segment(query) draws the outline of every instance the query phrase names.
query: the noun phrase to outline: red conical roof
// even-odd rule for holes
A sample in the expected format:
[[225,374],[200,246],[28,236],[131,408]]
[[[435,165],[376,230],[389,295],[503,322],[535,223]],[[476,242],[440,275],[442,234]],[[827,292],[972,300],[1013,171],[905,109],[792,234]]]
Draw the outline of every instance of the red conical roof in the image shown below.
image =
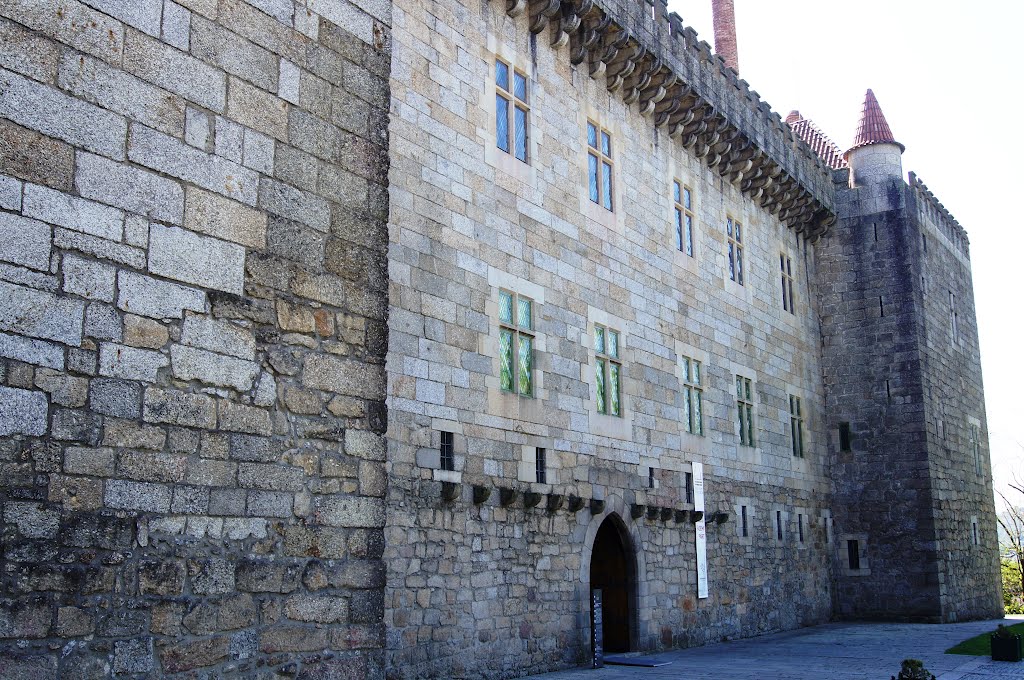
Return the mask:
[[896,141],[874,94],[872,90],[867,89],[861,117],[856,136],[853,145],[846,153],[861,147],[876,144],[894,144],[900,147],[902,153],[905,149],[904,145]]

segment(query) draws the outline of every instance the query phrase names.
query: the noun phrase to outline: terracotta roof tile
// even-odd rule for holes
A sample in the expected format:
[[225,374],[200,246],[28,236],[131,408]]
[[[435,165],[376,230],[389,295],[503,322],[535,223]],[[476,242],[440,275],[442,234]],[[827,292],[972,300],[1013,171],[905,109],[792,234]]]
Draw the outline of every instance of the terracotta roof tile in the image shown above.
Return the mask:
[[846,153],[855,149],[868,145],[885,143],[894,144],[900,147],[901,151],[905,150],[904,146],[896,141],[884,116],[872,90],[867,89],[861,117],[856,136],[853,145]]
[[817,155],[822,158],[829,167],[836,169],[847,167],[847,163],[840,148],[811,121],[803,118],[799,112],[794,110],[787,115],[785,121],[799,138],[806,142]]

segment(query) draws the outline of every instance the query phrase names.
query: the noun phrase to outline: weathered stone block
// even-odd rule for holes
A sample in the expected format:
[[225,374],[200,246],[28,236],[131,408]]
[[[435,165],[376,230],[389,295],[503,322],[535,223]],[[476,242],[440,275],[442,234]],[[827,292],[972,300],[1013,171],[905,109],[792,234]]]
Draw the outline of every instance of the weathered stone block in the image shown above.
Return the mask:
[[39,392],[0,386],[0,435],[5,436],[20,434],[34,436],[40,436],[46,433],[47,429],[48,404],[46,394]]
[[162,23],[163,40],[183,51],[187,51],[189,47],[191,16],[187,10],[176,2],[165,2]]
[[0,298],[7,302],[0,307],[0,329],[34,337],[58,341],[74,347],[81,343],[84,305],[81,301],[63,299],[49,293],[10,284],[0,281]]
[[74,151],[70,145],[43,135],[0,118],[0,171],[25,180],[64,190],[70,190],[72,183]]
[[34,365],[47,367],[53,369],[63,369],[65,364],[64,350],[61,346],[41,340],[36,340],[15,335],[0,333],[0,356]]
[[162,450],[166,442],[166,434],[163,428],[146,425],[142,425],[124,420],[118,420],[114,418],[106,418],[104,424],[104,432],[103,445],[130,448],[141,448],[151,450]]
[[136,380],[146,382],[156,382],[159,369],[168,365],[167,355],[159,352],[110,343],[103,343],[100,347],[100,364],[99,371],[101,375],[129,380]]
[[122,264],[132,268],[145,269],[145,250],[67,229],[56,227],[54,231],[54,245],[65,250],[76,250],[88,255]]
[[73,475],[112,476],[115,470],[115,458],[113,450],[108,448],[67,447],[64,458],[64,471]]
[[112,161],[95,155],[78,153],[76,164],[75,187],[83,197],[91,199],[160,221],[181,224],[184,216],[184,193],[179,183],[144,170]]
[[7,21],[0,21],[0,66],[42,82],[52,82],[56,75],[60,53],[57,45],[51,41],[32,32],[15,23]]
[[83,328],[83,334],[88,337],[102,340],[121,341],[123,336],[120,317],[116,309],[110,306],[97,303],[90,303],[86,309],[85,320]]
[[36,369],[34,384],[41,389],[49,394],[52,402],[59,405],[73,408],[77,408],[85,405],[87,397],[88,385],[88,379],[67,375],[61,371],[44,368]]
[[384,526],[385,514],[385,505],[383,499],[354,496],[321,496],[314,499],[318,518],[324,525],[339,527],[354,527],[377,528]]
[[161,348],[168,342],[169,336],[167,326],[157,321],[129,314],[124,317],[124,343],[135,347],[155,349]]
[[218,414],[220,429],[228,431],[269,436],[272,432],[270,413],[264,409],[236,403],[221,399],[218,403]]
[[368,460],[381,461],[386,460],[387,446],[386,440],[382,435],[369,431],[349,428],[345,432],[345,454]]
[[188,571],[192,586],[192,591],[197,594],[210,595],[227,593],[235,589],[235,564],[224,559],[216,558],[209,558],[200,560],[189,560],[188,565]]
[[50,263],[50,227],[42,222],[5,213],[0,213],[0,242],[4,243],[0,251],[0,259],[41,271],[48,271]]
[[154,512],[169,512],[171,499],[171,487],[159,484],[124,480],[108,480],[105,485],[104,502],[108,507],[121,509]]
[[153,648],[153,639],[148,637],[126,640],[118,640],[114,642],[114,653],[112,667],[115,674],[138,673],[148,673],[153,670],[154,665]]
[[291,593],[299,587],[301,569],[298,565],[286,560],[253,559],[240,559],[235,566],[235,583],[238,591],[249,592]]
[[330,227],[330,206],[324,198],[269,178],[264,178],[260,180],[259,193],[259,206],[269,212],[306,225],[322,232],[327,232]]
[[8,71],[0,71],[0,116],[49,136],[61,139],[75,146],[119,160],[125,157],[125,143],[127,127],[125,118],[67,95],[54,88],[33,81]]
[[193,183],[203,188],[253,206],[257,203],[258,175],[244,166],[217,156],[208,155],[173,138],[151,129],[132,124],[128,153],[129,159],[140,164]]
[[0,600],[0,638],[9,639],[13,638],[36,639],[46,637],[50,629],[51,609],[43,596],[31,596],[25,598]]
[[17,179],[0,174],[0,208],[13,211],[20,212],[22,203],[23,182]]
[[127,30],[125,35],[124,58],[124,68],[144,80],[170,91],[213,111],[223,111],[226,97],[226,78],[224,73],[184,53],[136,31]]
[[116,269],[109,265],[69,255],[65,255],[62,261],[63,285],[64,291],[83,297],[110,303],[114,297]]
[[114,63],[119,62],[122,54],[123,30],[121,23],[102,13],[93,10],[74,0],[8,0],[0,9],[3,14],[31,28],[82,51]]
[[163,423],[211,429],[216,426],[216,408],[214,399],[205,395],[193,394],[178,391],[147,388],[144,395],[143,408],[143,420],[152,423]]
[[251,490],[247,492],[245,515],[251,517],[278,517],[282,518],[291,517],[293,513],[293,494],[266,490]]
[[13,524],[20,537],[32,539],[55,538],[59,527],[60,513],[57,509],[36,503],[24,502],[6,502],[3,507],[3,517],[5,523]]
[[348,601],[341,597],[300,595],[291,597],[285,602],[284,609],[285,616],[289,619],[306,622],[327,624],[348,622]]
[[57,614],[57,623],[55,631],[59,635],[63,637],[78,637],[88,635],[92,633],[94,629],[94,624],[92,618],[88,612],[76,607],[59,607]]
[[26,184],[23,200],[23,213],[27,216],[73,230],[114,241],[120,241],[123,235],[124,217],[122,211],[41,186],[32,184]]
[[236,76],[246,79],[264,90],[272,92],[277,90],[277,61],[275,55],[220,25],[198,18],[192,23],[192,53],[198,58],[215,65]]
[[238,467],[238,477],[239,485],[244,488],[249,488],[284,491],[299,491],[303,489],[305,482],[305,475],[302,469],[287,466],[253,463],[241,463]]
[[266,241],[267,218],[265,213],[215,194],[193,187],[188,187],[186,191],[185,218],[185,226],[191,230],[248,247],[257,249],[265,247]]
[[367,364],[363,362],[326,355],[310,355],[304,360],[302,378],[303,384],[309,387],[335,393],[371,399],[383,399],[385,383],[383,367]]
[[281,141],[287,141],[288,133],[288,104],[282,100],[267,92],[251,85],[238,78],[230,78],[229,83],[227,109],[229,117],[241,124]]
[[118,307],[133,313],[160,319],[165,318],[181,318],[184,310],[200,312],[205,311],[205,294],[201,291],[176,284],[158,280],[132,272],[122,271],[118,273]]
[[141,408],[143,387],[139,383],[126,380],[97,378],[92,380],[89,389],[89,402],[92,409],[101,413],[119,418],[134,419],[141,417]]
[[252,360],[255,355],[255,337],[251,330],[229,322],[219,321],[206,316],[187,314],[181,336],[181,343],[188,345],[230,355],[244,359]]
[[227,657],[229,640],[227,637],[216,637],[210,639],[172,644],[159,652],[162,666],[164,673],[178,673],[204,667],[215,665]]
[[50,475],[48,495],[48,500],[55,503],[59,503],[67,510],[73,512],[93,511],[100,509],[103,505],[103,481],[96,479],[58,475]]
[[184,282],[237,294],[243,293],[245,250],[241,246],[216,239],[203,237],[183,229],[152,224],[150,235],[149,266],[152,273]]
[[251,389],[259,368],[255,363],[182,345],[172,345],[171,350],[171,359],[173,372],[176,377],[183,380],[197,380],[210,384],[231,387],[243,393]]

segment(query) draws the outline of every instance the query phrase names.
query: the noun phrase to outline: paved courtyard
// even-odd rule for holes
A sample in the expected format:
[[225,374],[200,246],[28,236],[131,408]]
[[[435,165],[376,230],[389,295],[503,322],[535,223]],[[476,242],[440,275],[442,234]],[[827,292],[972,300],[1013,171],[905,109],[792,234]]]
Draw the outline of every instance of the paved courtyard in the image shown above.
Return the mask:
[[748,639],[659,654],[657,658],[672,661],[671,665],[654,668],[643,668],[615,666],[597,670],[581,669],[533,676],[539,680],[622,680],[631,679],[654,680],[814,680],[828,678],[847,680],[887,680],[899,671],[901,659],[919,658],[938,680],[982,680],[994,678],[1024,678],[1024,663],[995,662],[983,657],[944,654],[944,650],[965,639],[993,629],[1001,620],[946,625],[865,623],[836,623]]

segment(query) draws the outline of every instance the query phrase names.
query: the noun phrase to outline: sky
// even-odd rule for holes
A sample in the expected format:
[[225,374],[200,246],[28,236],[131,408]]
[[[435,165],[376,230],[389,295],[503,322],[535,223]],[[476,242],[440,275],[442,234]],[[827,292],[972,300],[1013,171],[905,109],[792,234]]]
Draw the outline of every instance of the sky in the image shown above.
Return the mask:
[[[896,139],[904,144],[903,172],[914,171],[966,230],[969,236],[995,490],[1008,491],[1006,484],[1015,477],[1024,481],[1024,390],[1024,364],[1021,360],[1024,302],[1021,298],[1024,263],[1014,259],[1024,252],[1024,230],[1017,201],[1024,190],[1024,81],[1020,70],[1024,65],[1024,3],[1014,0],[788,0],[785,4],[761,0],[735,0],[740,75],[783,117],[793,108],[812,121],[845,150],[852,144],[866,89],[872,88]],[[714,45],[710,0],[669,0],[668,7],[710,44]]]

